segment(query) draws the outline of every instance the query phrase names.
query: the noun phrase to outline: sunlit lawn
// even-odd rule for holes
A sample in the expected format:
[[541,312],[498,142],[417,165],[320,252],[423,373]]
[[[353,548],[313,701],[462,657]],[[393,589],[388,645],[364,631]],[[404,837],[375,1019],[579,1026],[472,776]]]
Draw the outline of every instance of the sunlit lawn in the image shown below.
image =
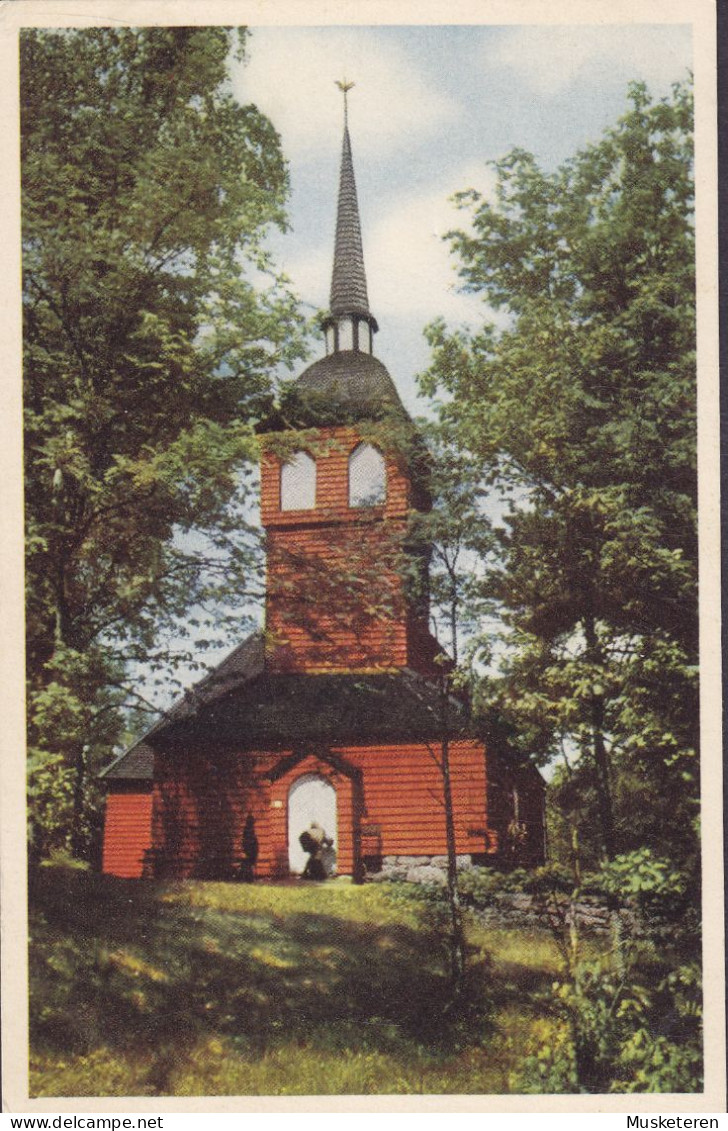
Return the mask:
[[357,887],[341,880],[322,885],[154,884],[121,881],[58,868],[44,868],[33,885],[31,927],[31,1095],[188,1095],[420,1093],[504,1093],[512,1090],[524,1052],[551,1022],[538,998],[560,969],[555,945],[546,933],[469,928],[470,961],[466,1008],[450,1009],[441,913],[431,902],[393,892],[389,885]]

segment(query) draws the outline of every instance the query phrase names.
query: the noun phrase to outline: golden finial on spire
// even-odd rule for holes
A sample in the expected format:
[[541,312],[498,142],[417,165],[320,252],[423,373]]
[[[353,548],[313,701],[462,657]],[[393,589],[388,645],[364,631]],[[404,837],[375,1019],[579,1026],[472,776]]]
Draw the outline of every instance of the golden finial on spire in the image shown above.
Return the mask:
[[348,81],[345,77],[341,80],[334,80],[336,84],[343,94],[344,98],[344,112],[345,124],[348,119],[348,110],[347,97],[348,91],[352,89],[356,84],[352,81]]

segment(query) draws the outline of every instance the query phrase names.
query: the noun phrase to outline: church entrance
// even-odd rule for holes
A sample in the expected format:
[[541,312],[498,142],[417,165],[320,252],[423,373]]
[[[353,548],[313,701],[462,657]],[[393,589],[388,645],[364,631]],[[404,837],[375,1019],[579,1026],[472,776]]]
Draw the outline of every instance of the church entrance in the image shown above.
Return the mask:
[[333,848],[325,851],[323,862],[328,873],[333,874],[336,870],[337,836],[337,809],[336,790],[326,778],[317,774],[306,774],[296,780],[290,789],[288,799],[288,837],[289,867],[292,874],[301,875],[306,867],[309,857],[300,844],[299,837],[310,825],[312,821],[316,821],[333,841]]

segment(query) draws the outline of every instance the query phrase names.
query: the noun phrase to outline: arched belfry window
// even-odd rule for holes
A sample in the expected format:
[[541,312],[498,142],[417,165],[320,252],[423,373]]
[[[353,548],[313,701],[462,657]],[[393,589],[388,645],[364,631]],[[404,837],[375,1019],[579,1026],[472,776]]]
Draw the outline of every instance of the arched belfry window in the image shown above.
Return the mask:
[[307,452],[299,451],[294,454],[282,464],[280,485],[281,489],[281,507],[282,511],[313,509],[315,505],[316,489],[316,465],[314,460]]
[[353,507],[370,506],[383,503],[386,498],[386,467],[384,458],[378,449],[367,443],[361,443],[352,452],[349,459],[349,505]]

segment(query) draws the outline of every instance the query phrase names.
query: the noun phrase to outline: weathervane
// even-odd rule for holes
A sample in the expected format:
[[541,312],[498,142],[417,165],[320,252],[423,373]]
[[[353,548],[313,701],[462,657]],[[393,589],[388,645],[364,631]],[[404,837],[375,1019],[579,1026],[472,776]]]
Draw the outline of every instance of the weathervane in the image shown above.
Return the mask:
[[345,77],[341,80],[335,80],[335,83],[344,95],[344,115],[345,125],[348,121],[348,114],[347,95],[349,90],[353,88],[356,84],[352,81],[348,81]]

